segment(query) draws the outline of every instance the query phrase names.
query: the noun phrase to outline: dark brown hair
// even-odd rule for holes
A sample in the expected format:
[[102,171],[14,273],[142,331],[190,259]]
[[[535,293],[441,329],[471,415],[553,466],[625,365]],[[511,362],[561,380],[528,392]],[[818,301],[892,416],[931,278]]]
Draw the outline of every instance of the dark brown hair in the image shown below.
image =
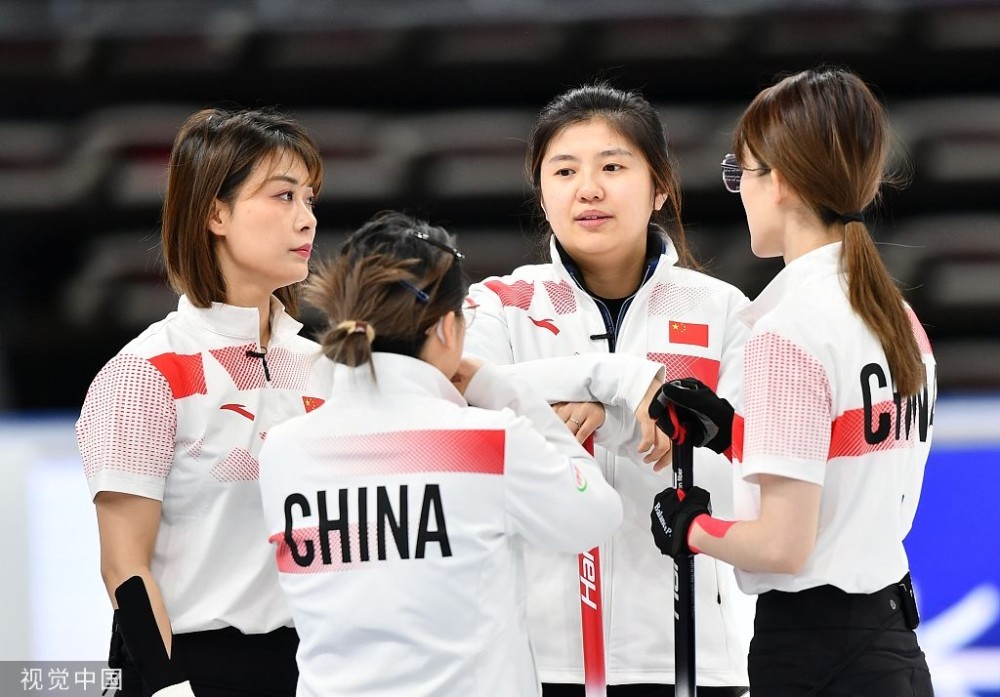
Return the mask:
[[[241,188],[259,163],[274,161],[286,154],[301,158],[309,174],[309,184],[317,194],[323,179],[322,159],[313,141],[291,117],[272,111],[204,109],[187,118],[176,136],[170,158],[166,191],[162,214],[161,245],[169,282],[177,292],[186,294],[196,307],[208,307],[213,302],[225,302],[227,297],[225,283],[218,261],[214,238],[208,230],[208,222],[216,200],[233,206]],[[296,314],[298,306],[297,284],[276,290],[275,294],[290,314]]]
[[[349,236],[338,255],[320,266],[305,285],[305,300],[325,314],[327,324],[318,337],[325,355],[336,362],[351,366],[369,363],[373,350],[418,357],[431,327],[444,315],[453,310],[461,320],[463,303],[467,295],[467,283],[453,238],[443,229],[394,211],[387,211],[378,214]],[[362,321],[375,332],[373,341],[363,332],[352,331],[346,324]]]
[[925,379],[920,352],[902,296],[886,268],[863,221],[845,219],[865,211],[878,197],[881,183],[897,181],[885,172],[892,140],[887,114],[881,102],[858,76],[844,69],[826,68],[797,73],[760,92],[740,118],[732,143],[738,158],[747,152],[763,167],[777,169],[800,198],[828,225],[845,225],[842,261],[849,280],[850,304],[880,341],[899,394],[915,395]]
[[681,193],[675,160],[668,151],[664,128],[657,111],[639,92],[616,89],[603,81],[572,89],[558,96],[542,109],[531,132],[526,157],[526,173],[534,191],[539,214],[541,211],[541,194],[540,175],[542,160],[550,142],[568,126],[602,119],[615,132],[635,146],[640,152],[650,168],[656,194],[668,194],[666,203],[659,211],[653,210],[651,222],[658,224],[672,240],[677,251],[680,265],[691,268],[701,268],[687,243],[681,216]]

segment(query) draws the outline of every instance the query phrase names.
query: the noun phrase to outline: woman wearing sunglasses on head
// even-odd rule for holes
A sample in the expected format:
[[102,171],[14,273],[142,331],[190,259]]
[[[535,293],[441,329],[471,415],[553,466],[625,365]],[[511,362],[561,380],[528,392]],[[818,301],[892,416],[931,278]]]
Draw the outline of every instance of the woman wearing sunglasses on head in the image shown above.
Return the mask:
[[886,271],[868,231],[866,216],[884,180],[891,135],[883,106],[860,78],[845,69],[821,69],[797,73],[760,92],[737,122],[733,153],[722,162],[726,188],[742,197],[755,256],[784,258],[785,267],[741,315],[752,331],[745,347],[744,407],[734,421],[732,407],[696,381],[664,386],[660,403],[667,408],[659,423],[676,440],[689,438],[697,445],[706,439],[704,424],[717,431],[711,448],[732,447],[737,477],[735,521],[709,515],[709,494],[694,489],[681,498],[672,488],[658,494],[652,517],[653,533],[664,555],[696,551],[734,564],[742,590],[759,595],[748,663],[753,697],[933,695],[929,672],[915,635],[917,617],[903,541],[912,525],[930,445],[936,388],[934,359],[925,333]]
[[[577,354],[621,358],[627,355],[661,363],[669,380],[693,373],[737,402],[745,327],[735,321],[735,312],[748,301],[735,287],[700,272],[687,244],[682,223],[679,185],[659,114],[643,96],[601,83],[572,89],[551,101],[541,112],[530,137],[526,163],[549,243],[550,263],[522,266],[510,274],[474,284],[469,294],[480,304],[479,319],[467,338],[468,350],[500,364],[528,365],[545,358],[552,367],[535,383],[541,389],[564,374]],[[607,404],[570,402],[554,405],[566,425],[580,440],[594,434],[596,459],[625,502],[625,518],[619,531],[601,549],[607,678],[610,695],[671,695],[675,681],[670,578],[672,567],[649,543],[648,508],[653,497],[670,479],[668,444],[643,434],[647,415]],[[525,559],[529,575],[529,619],[538,667],[548,696],[584,695],[580,586],[576,557],[532,550]],[[744,693],[752,603],[736,589],[731,567],[713,560],[697,560],[698,680],[704,695],[728,696]],[[697,481],[716,495],[720,509],[727,510],[732,468],[725,458],[706,451],[698,454]]]
[[463,357],[465,333],[475,326],[476,306],[468,299],[461,255],[447,231],[397,213],[378,215],[350,236],[339,254],[312,277],[306,296],[329,320],[320,342],[335,371],[325,406],[271,430],[261,456],[261,488],[267,528],[276,547],[279,578],[290,603],[301,640],[299,697],[338,695],[538,695],[539,688],[526,627],[522,543],[575,553],[605,541],[621,521],[621,502],[590,457],[544,401],[519,378]]

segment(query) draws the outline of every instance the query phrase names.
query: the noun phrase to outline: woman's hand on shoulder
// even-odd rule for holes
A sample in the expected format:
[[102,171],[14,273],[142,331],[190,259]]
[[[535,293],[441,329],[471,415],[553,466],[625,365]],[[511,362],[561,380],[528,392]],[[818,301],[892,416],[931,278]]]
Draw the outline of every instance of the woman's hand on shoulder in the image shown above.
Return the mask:
[[479,359],[468,356],[463,356],[460,361],[458,369],[451,379],[451,381],[459,392],[464,395],[469,383],[477,371],[482,367],[482,363]]
[[594,402],[557,402],[551,406],[555,412],[575,436],[577,441],[582,443],[599,428],[603,425],[605,418],[605,409],[602,403]]

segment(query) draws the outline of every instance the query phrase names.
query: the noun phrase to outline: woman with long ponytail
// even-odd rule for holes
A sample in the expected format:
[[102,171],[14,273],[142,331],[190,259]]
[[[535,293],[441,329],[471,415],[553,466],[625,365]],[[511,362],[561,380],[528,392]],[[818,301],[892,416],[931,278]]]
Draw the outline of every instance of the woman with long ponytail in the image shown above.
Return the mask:
[[711,517],[707,492],[665,490],[657,496],[651,521],[656,543],[665,554],[702,553],[733,563],[741,590],[758,595],[754,637],[749,654],[749,677],[753,697],[812,695],[933,695],[929,671],[914,632],[918,619],[903,541],[913,522],[930,445],[936,392],[935,363],[926,334],[889,275],[868,232],[872,211],[885,175],[891,138],[886,111],[868,86],[856,75],[844,69],[819,69],[793,74],[759,93],[737,123],[731,153],[722,162],[725,188],[742,196],[753,251],[759,257],[783,256],[785,267],[742,314],[751,331],[745,349],[744,408],[739,415],[701,384],[666,385],[660,394],[665,416],[657,423],[675,440],[705,441],[698,424],[716,423],[727,436],[708,445],[731,445],[737,477],[736,521]]

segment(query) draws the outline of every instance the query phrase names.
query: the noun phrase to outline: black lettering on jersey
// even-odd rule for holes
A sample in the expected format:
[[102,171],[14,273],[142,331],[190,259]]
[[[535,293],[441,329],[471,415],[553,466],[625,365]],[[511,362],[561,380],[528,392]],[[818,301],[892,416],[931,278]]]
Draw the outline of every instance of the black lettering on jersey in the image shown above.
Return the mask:
[[323,563],[327,565],[331,564],[331,553],[329,537],[329,533],[334,530],[340,531],[341,562],[346,563],[351,561],[348,527],[348,489],[339,489],[338,494],[338,509],[339,517],[335,519],[330,519],[327,512],[326,491],[317,491],[319,524],[318,529]]
[[872,445],[882,442],[889,436],[891,417],[885,413],[878,414],[878,427],[873,431],[871,427],[873,419],[873,400],[871,386],[871,378],[875,377],[878,381],[878,387],[885,387],[887,383],[886,376],[881,366],[875,363],[870,363],[862,368],[861,377],[865,423],[864,428],[865,443]]
[[301,555],[293,538],[292,506],[297,505],[301,508],[303,517],[311,516],[311,512],[308,500],[305,496],[299,493],[293,493],[286,498],[284,506],[285,524],[284,537],[293,559],[299,566],[307,567],[311,565],[315,554],[312,540],[304,540],[305,553]]
[[926,442],[928,427],[933,424],[933,419],[935,400],[936,395],[932,396],[926,383],[923,390],[915,396],[916,404],[916,410],[918,417],[917,423],[918,427],[918,437],[921,442]]
[[[873,429],[876,419],[873,408],[875,389],[887,387],[888,383],[886,371],[878,363],[869,363],[862,368],[860,378],[863,398],[864,420],[864,435],[866,443],[873,445],[883,442],[892,435],[896,440],[908,439],[914,426],[917,428],[917,436],[921,442],[926,442],[929,425],[933,424],[935,396],[928,385],[933,381],[926,381],[919,393],[904,398],[894,390],[892,396],[895,409],[896,422],[894,434],[892,428],[890,414],[882,412],[877,415],[877,424]],[[876,384],[873,389],[873,378]]]
[[[420,559],[424,558],[426,544],[430,542],[439,542],[442,558],[451,556],[450,542],[448,538],[439,486],[435,484],[430,484],[425,488],[416,541],[415,558]],[[434,531],[428,530],[428,522],[433,508],[435,527]]]
[[360,561],[365,562],[370,560],[368,533],[367,487],[360,487],[358,491],[358,518],[359,540],[359,551]]
[[[399,485],[397,505],[393,504],[387,487],[379,486],[375,488],[375,529],[378,560],[387,560],[387,544],[393,544],[400,559],[410,559],[409,520],[409,486]],[[336,489],[337,508],[332,519],[328,504],[328,492],[332,497],[333,493],[322,490],[316,491],[317,527],[322,564],[327,565],[334,563],[329,534],[339,532],[340,562],[347,564],[352,561],[349,527],[350,516],[349,505],[351,489]],[[419,521],[416,533],[414,559],[424,559],[428,544],[439,544],[442,558],[452,556],[439,484],[427,484],[423,491]],[[296,528],[308,527],[312,512],[309,500],[303,493],[293,493],[286,498],[284,503],[285,525],[284,536],[292,557],[298,566],[307,567],[313,565],[316,555],[312,540],[302,541],[303,551],[296,545],[293,534]],[[370,543],[368,487],[360,487],[356,493],[360,562],[370,561]],[[296,506],[302,512],[297,521],[293,520]]]
[[401,485],[399,493],[399,514],[398,518],[393,515],[392,507],[385,487],[381,486],[377,487],[376,506],[376,516],[378,520],[377,538],[378,554],[378,560],[386,560],[386,539],[385,528],[388,521],[401,560],[409,557],[408,534],[408,485]]

